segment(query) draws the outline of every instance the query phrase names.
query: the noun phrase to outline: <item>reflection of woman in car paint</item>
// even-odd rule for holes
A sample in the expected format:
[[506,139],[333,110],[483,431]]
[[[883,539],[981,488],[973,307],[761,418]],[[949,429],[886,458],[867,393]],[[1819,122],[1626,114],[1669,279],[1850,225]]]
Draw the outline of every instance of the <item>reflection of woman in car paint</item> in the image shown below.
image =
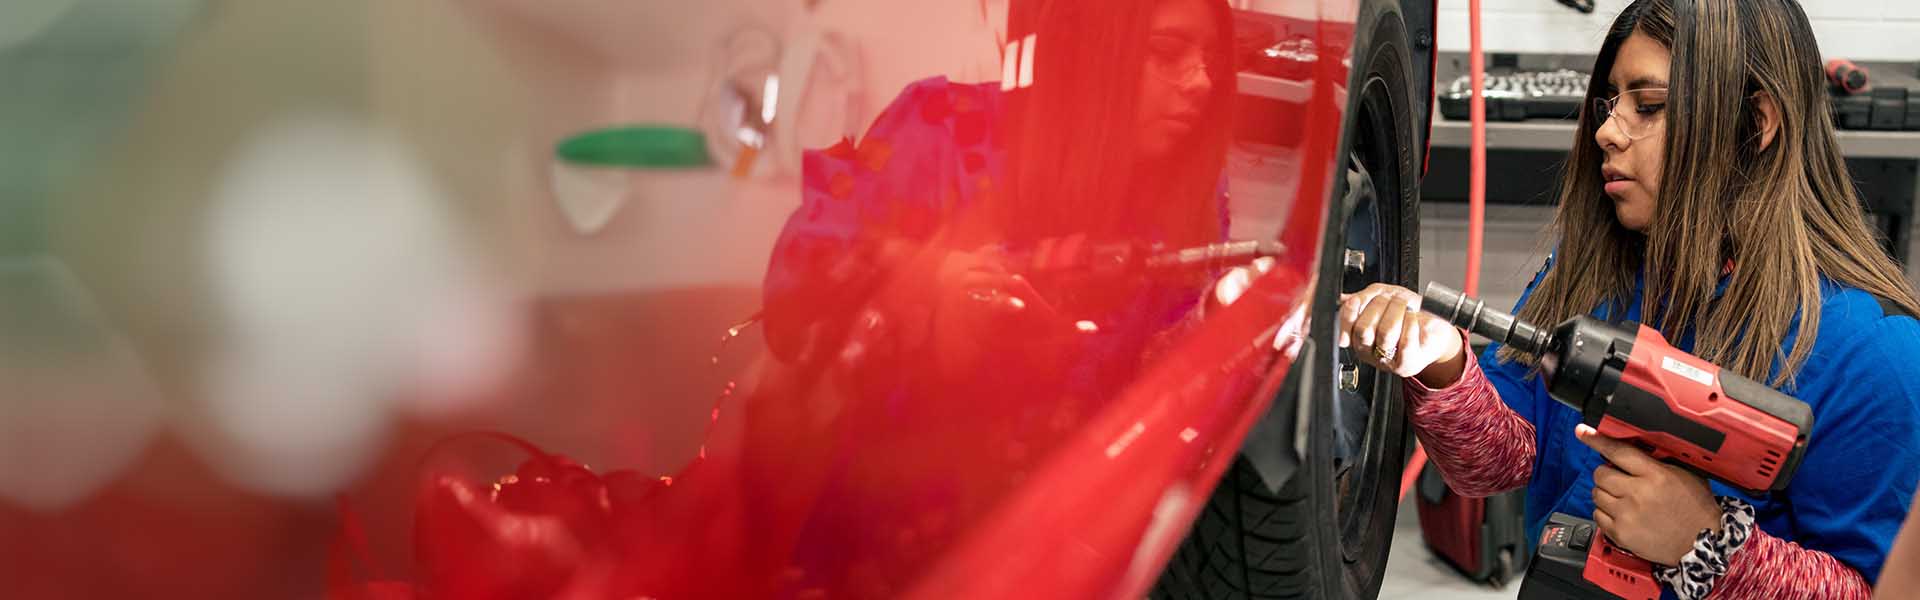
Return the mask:
[[1153,242],[1174,246],[1218,242],[1224,230],[1224,205],[1218,198],[1233,83],[1226,55],[1231,24],[1225,4],[1211,0],[1123,2],[1055,1],[1037,13],[1032,85],[960,84],[936,77],[910,85],[877,119],[858,145],[848,141],[805,156],[804,197],[776,245],[765,281],[768,339],[776,357],[805,363],[839,350],[857,307],[887,296],[885,288],[929,288],[925,297],[904,298],[888,318],[909,330],[927,320],[927,341],[949,354],[939,362],[959,376],[978,358],[980,333],[1010,323],[1070,317],[1069,323],[1118,307],[1059,306],[1023,272],[1029,252],[1044,241]]
[[[1192,318],[1208,280],[1158,281],[1132,275],[1089,281],[1037,268],[1060,248],[1150,244],[1172,247],[1218,242],[1226,231],[1221,179],[1233,86],[1227,57],[1232,18],[1221,0],[1053,0],[1034,14],[1032,83],[957,84],[937,77],[912,84],[878,117],[862,140],[807,154],[803,162],[804,198],[776,244],[765,281],[765,334],[773,356],[812,380],[809,393],[836,396],[855,408],[835,411],[837,433],[786,434],[772,419],[750,438],[792,436],[784,441],[760,440],[769,455],[748,462],[781,464],[789,443],[805,448],[858,439],[862,457],[827,472],[797,475],[769,465],[768,483],[815,507],[808,521],[774,552],[806,575],[791,589],[841,589],[860,597],[898,595],[898,585],[1006,492],[1064,428],[1080,422],[1129,380],[1152,345]],[[956,448],[978,448],[1002,457],[957,459],[928,471],[926,456]],[[794,481],[820,477],[818,492],[792,491]],[[855,581],[859,573],[886,575],[871,581]],[[949,515],[936,523],[908,516]],[[895,538],[905,535],[916,542],[902,549]]]

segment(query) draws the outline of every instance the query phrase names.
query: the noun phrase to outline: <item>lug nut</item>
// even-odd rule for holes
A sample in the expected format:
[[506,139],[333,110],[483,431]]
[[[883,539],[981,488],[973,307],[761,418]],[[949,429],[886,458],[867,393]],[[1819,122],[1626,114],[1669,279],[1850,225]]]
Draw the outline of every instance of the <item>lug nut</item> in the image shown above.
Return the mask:
[[1348,392],[1357,392],[1359,385],[1359,369],[1357,365],[1351,364],[1342,364],[1339,375],[1339,385],[1342,390]]
[[1344,265],[1347,270],[1351,272],[1363,272],[1365,268],[1367,256],[1363,251],[1352,249],[1346,249],[1344,252]]

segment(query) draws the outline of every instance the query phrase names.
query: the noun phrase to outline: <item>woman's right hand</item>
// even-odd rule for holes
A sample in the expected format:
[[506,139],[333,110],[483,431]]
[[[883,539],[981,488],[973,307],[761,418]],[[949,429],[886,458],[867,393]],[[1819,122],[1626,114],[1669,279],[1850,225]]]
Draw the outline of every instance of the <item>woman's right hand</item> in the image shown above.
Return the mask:
[[989,245],[970,251],[950,251],[942,253],[934,269],[932,285],[928,291],[933,295],[930,329],[933,359],[942,374],[957,378],[977,377],[982,357],[1035,343],[1041,336],[1035,335],[1060,326],[1058,313],[1023,276],[1008,267],[1006,253],[997,246]]
[[1342,295],[1336,330],[1337,343],[1340,347],[1349,348],[1356,359],[1377,369],[1391,372],[1400,377],[1416,377],[1430,388],[1443,388],[1457,382],[1465,367],[1465,348],[1463,335],[1454,326],[1438,317],[1419,310],[1421,298],[1417,293],[1399,286],[1377,283],[1355,293]]
[[824,352],[837,358],[850,380],[881,387],[906,373],[931,374],[953,379],[976,378],[984,358],[1034,344],[1040,333],[1062,330],[1059,315],[1025,278],[1009,269],[1004,251],[989,245],[972,250],[954,250],[937,243],[897,244],[883,248],[883,257],[893,263],[884,269],[889,275],[872,299],[851,313],[846,340]]

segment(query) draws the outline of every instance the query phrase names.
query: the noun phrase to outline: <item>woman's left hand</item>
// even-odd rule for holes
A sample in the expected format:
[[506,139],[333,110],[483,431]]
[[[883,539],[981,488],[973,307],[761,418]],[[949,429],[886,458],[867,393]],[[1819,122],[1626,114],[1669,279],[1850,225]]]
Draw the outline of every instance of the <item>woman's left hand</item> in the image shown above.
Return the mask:
[[1691,472],[1655,459],[1645,452],[1625,442],[1603,436],[1583,425],[1576,427],[1576,437],[1600,453],[1608,461],[1593,472],[1594,521],[1620,547],[1653,562],[1673,567],[1690,551],[1699,531],[1706,528],[1719,532],[1722,512],[1705,480]]

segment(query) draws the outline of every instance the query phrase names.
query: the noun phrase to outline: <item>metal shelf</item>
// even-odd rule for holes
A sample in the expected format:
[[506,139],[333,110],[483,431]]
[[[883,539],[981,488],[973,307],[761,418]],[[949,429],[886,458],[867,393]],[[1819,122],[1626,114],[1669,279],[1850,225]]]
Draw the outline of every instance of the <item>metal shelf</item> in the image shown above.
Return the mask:
[[[1487,126],[1487,144],[1490,149],[1505,149],[1565,151],[1570,148],[1575,128],[1573,121],[1541,121],[1489,122]],[[1920,160],[1920,132],[1839,130],[1837,134],[1844,156],[1852,157],[1891,158]],[[1432,146],[1468,148],[1470,140],[1470,126],[1467,122],[1442,118],[1435,112],[1431,137]]]

